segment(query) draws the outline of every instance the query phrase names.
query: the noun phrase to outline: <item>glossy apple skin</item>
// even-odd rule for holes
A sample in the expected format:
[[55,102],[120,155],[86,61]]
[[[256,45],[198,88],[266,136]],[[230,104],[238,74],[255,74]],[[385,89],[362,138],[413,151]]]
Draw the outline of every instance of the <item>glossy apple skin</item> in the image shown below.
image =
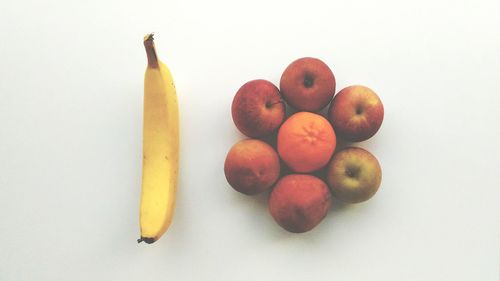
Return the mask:
[[237,92],[232,103],[232,118],[237,128],[244,134],[249,137],[258,138],[269,135],[276,131],[284,120],[285,116],[285,106],[283,102],[278,88],[270,82],[262,79],[247,81]]
[[300,111],[304,111],[317,112],[328,105],[332,98],[335,92],[336,81],[333,73],[329,67],[322,61],[316,58],[306,57],[294,61],[286,68],[281,77],[280,82],[280,90],[284,98],[291,106]]
[[327,214],[331,204],[331,194],[326,184],[320,179],[314,176],[305,174],[292,174],[284,177],[279,180],[271,193],[269,200],[269,210],[272,216],[278,224],[286,230],[293,233],[300,233],[308,231],[312,229],[320,223]]
[[231,148],[226,157],[224,164],[224,173],[229,184],[237,191],[247,195],[254,195],[269,190],[279,177],[280,173],[280,161],[277,153],[271,146],[261,140],[253,139],[247,139],[237,143]]
[[327,182],[334,197],[346,203],[357,203],[365,201],[371,198],[378,190],[381,183],[382,173],[380,165],[377,159],[369,152],[361,148],[353,147],[348,147],[334,154],[330,163],[327,169]]
[[328,114],[329,119],[338,137],[344,140],[352,142],[358,142],[366,140],[372,137],[380,128],[384,118],[384,107],[378,95],[368,87],[357,85],[343,88],[334,98],[330,106]]

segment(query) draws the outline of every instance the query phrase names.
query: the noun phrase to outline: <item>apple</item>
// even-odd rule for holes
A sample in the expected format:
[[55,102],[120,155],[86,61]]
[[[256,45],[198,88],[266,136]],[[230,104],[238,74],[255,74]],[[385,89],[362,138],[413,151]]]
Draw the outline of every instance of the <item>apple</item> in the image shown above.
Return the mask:
[[285,116],[285,106],[283,102],[278,88],[270,82],[262,79],[247,81],[237,92],[232,103],[232,118],[237,128],[244,134],[249,137],[256,138],[262,137],[273,133],[281,124],[284,120]]
[[278,178],[280,174],[280,161],[277,152],[269,145],[261,140],[251,139],[247,139],[237,143],[231,148],[226,157],[224,164],[224,173],[229,184],[237,191],[247,195],[254,195],[265,191],[271,188]]
[[289,65],[282,74],[280,81],[280,89],[284,99],[293,107],[300,111],[304,111],[317,112],[329,104],[335,92],[336,81],[334,75],[329,67],[322,61],[316,58],[309,57],[305,57],[296,60]]
[[269,210],[272,216],[279,225],[289,232],[298,233],[309,231],[319,224],[327,214],[331,204],[331,194],[326,184],[320,179],[314,176],[305,174],[292,174],[284,177],[279,180],[271,193],[269,200]]
[[371,198],[377,191],[381,183],[382,173],[378,160],[369,152],[361,148],[353,147],[348,147],[334,154],[330,163],[327,169],[327,182],[332,192],[333,196],[342,201],[348,203],[357,203],[365,201]]
[[352,142],[358,142],[366,140],[373,136],[380,129],[384,116],[384,107],[378,95],[368,87],[357,85],[343,88],[334,98],[330,106],[328,114],[329,119],[337,135],[342,139]]

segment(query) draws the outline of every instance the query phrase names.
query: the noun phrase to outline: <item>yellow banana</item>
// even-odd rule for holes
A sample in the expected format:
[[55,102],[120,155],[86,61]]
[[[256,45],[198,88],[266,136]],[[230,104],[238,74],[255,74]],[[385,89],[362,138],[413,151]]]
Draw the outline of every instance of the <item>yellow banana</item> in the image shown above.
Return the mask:
[[148,62],[144,80],[144,107],[143,140],[143,162],[142,189],[140,211],[140,223],[141,237],[138,242],[152,243],[158,240],[164,233],[171,223],[174,211],[179,162],[179,119],[178,104],[175,86],[170,72],[166,65],[158,59],[153,40],[153,34],[144,36],[144,41]]

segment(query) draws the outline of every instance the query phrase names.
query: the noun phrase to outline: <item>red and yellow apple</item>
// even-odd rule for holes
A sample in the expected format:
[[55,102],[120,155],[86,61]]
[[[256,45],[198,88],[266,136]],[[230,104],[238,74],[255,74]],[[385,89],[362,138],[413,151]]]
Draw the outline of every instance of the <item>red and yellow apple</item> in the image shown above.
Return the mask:
[[275,150],[269,145],[261,140],[251,139],[247,139],[237,143],[231,148],[226,157],[224,165],[224,171],[227,181],[235,190],[248,195],[258,194],[271,188],[278,178],[280,174],[280,160]]
[[365,201],[371,198],[377,191],[381,183],[382,173],[378,160],[369,152],[361,148],[353,147],[349,147],[335,153],[327,169],[327,182],[332,192],[333,196],[342,201],[348,203],[357,203]]
[[237,128],[246,136],[256,138],[265,136],[274,132],[281,124],[285,117],[285,106],[283,102],[278,88],[270,82],[262,79],[247,81],[237,92],[232,103],[232,118]]
[[330,106],[328,116],[338,137],[347,141],[356,142],[367,140],[377,132],[381,126],[384,116],[384,107],[378,95],[368,87],[356,85],[347,87],[341,90],[334,98]]
[[334,75],[330,68],[322,61],[316,58],[309,57],[305,57],[294,61],[286,68],[281,77],[280,82],[280,89],[284,99],[293,107],[298,110],[303,111],[317,112],[329,104],[334,94],[336,83]]
[[301,174],[291,174],[280,179],[271,193],[269,200],[269,210],[272,216],[279,225],[288,231],[295,233],[302,233],[310,230],[320,223],[327,214],[331,204],[331,194],[326,184],[318,178],[311,175]]

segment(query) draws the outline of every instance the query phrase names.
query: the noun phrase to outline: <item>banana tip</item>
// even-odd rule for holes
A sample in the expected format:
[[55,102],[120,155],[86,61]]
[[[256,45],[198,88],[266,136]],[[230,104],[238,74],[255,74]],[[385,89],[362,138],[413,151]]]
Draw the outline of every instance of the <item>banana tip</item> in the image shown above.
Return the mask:
[[137,239],[137,243],[146,242],[144,243],[150,244],[154,243],[156,240],[154,238],[144,237],[139,237],[141,238]]

